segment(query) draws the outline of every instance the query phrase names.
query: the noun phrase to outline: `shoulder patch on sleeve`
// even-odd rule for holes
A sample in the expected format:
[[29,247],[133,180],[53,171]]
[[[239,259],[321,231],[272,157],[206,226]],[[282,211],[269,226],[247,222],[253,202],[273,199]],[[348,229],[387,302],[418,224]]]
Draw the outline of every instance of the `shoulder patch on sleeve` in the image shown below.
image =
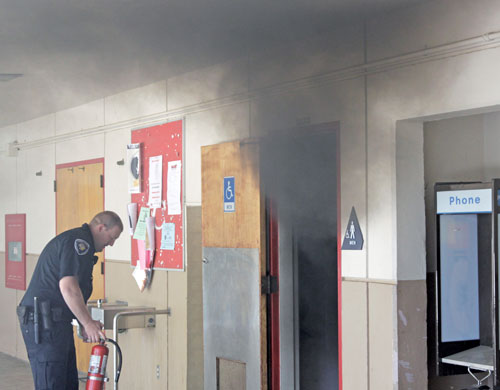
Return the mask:
[[85,240],[81,239],[76,239],[74,243],[74,248],[78,255],[86,255],[89,250],[90,246]]

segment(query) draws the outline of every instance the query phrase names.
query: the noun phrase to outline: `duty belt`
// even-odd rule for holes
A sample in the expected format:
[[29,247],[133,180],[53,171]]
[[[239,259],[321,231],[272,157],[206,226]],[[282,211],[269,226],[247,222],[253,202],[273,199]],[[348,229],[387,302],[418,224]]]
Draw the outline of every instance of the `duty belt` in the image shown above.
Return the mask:
[[[59,307],[54,308],[50,308],[50,301],[44,301],[40,303],[40,308],[39,312],[40,316],[40,320],[43,327],[43,329],[47,330],[51,328],[51,322],[59,322],[65,320],[63,317],[63,309]],[[21,306],[21,305],[16,308],[17,315],[21,324],[25,325],[29,322],[35,322],[34,307],[30,306]]]

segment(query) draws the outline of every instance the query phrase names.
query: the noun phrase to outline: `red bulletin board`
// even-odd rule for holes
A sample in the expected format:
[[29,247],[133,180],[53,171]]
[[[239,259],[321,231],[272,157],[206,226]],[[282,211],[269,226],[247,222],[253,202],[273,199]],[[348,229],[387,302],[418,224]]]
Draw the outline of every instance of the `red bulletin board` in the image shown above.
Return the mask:
[[5,217],[5,287],[21,290],[26,290],[26,214],[7,214]]
[[[138,204],[138,214],[142,207],[147,207],[149,196],[149,157],[162,155],[162,200],[167,201],[167,182],[168,162],[180,160],[182,172],[184,172],[183,149],[183,124],[180,120],[147,128],[132,131],[131,143],[141,143],[142,193],[131,195],[131,201]],[[183,187],[184,174],[181,174],[181,215],[168,215],[168,207],[156,209],[155,222],[155,256],[153,269],[184,270],[183,245],[184,238],[183,234],[184,230],[183,221],[184,216]],[[163,223],[175,223],[175,246],[173,250],[161,250],[161,227]],[[132,239],[132,266],[136,265],[138,259],[137,240]]]

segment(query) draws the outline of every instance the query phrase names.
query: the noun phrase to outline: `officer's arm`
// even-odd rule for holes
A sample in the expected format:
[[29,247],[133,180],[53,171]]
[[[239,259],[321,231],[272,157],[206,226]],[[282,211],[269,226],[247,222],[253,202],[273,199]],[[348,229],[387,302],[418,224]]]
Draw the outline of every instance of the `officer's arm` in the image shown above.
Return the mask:
[[84,327],[89,341],[94,343],[99,342],[101,338],[105,340],[105,335],[102,330],[102,324],[98,321],[93,320],[90,315],[85,304],[81,290],[79,286],[77,278],[73,276],[64,276],[59,282],[59,287],[62,295],[66,303],[77,319]]

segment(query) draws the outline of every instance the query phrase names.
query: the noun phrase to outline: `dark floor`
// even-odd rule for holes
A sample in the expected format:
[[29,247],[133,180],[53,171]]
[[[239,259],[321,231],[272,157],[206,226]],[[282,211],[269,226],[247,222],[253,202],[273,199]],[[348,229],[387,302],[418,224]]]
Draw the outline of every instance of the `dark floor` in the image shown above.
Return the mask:
[[[24,361],[0,352],[0,390],[33,390],[34,387],[29,363]],[[80,385],[80,390],[85,390],[85,384],[81,382]]]

